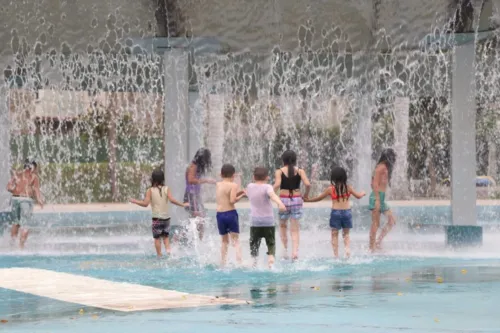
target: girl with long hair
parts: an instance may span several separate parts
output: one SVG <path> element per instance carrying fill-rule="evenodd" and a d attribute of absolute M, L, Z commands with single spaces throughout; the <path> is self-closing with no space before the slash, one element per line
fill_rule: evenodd
<path fill-rule="evenodd" d="M 345 252 L 346 258 L 350 257 L 350 230 L 353 225 L 351 208 L 349 199 L 351 195 L 358 199 L 362 198 L 365 194 L 365 192 L 358 192 L 351 186 L 347 182 L 347 173 L 342 167 L 334 166 L 331 172 L 330 179 L 331 185 L 324 190 L 319 196 L 310 199 L 306 199 L 306 202 L 317 202 L 322 200 L 327 197 L 330 197 L 332 201 L 332 206 L 329 223 L 331 230 L 331 242 L 335 258 L 338 258 L 339 254 L 338 247 L 338 241 L 339 231 L 342 230 L 344 240 Z"/>
<path fill-rule="evenodd" d="M 299 242 L 300 238 L 299 231 L 299 222 L 303 214 L 303 199 L 308 198 L 311 185 L 309 180 L 304 170 L 296 166 L 297 157 L 294 151 L 288 150 L 283 153 L 282 158 L 283 166 L 275 172 L 275 182 L 273 187 L 275 191 L 279 189 L 280 198 L 287 210 L 279 213 L 280 222 L 280 235 L 285 251 L 285 258 L 288 258 L 288 232 L 287 223 L 289 219 L 291 223 L 290 231 L 292 240 L 292 260 L 298 259 Z M 305 186 L 305 191 L 303 195 L 300 188 L 302 182 Z"/>

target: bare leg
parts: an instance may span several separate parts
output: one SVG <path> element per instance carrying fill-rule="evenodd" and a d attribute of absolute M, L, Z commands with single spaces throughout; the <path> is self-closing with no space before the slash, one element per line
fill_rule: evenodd
<path fill-rule="evenodd" d="M 370 231 L 369 246 L 370 252 L 374 252 L 376 248 L 376 234 L 379 228 L 380 222 L 380 212 L 378 211 L 372 210 L 372 223 Z"/>
<path fill-rule="evenodd" d="M 268 267 L 271 268 L 273 267 L 275 260 L 275 259 L 274 255 L 268 255 Z"/>
<path fill-rule="evenodd" d="M 220 237 L 222 238 L 221 251 L 221 267 L 224 267 L 226 263 L 227 257 L 228 248 L 229 242 L 229 235 L 227 234 Z"/>
<path fill-rule="evenodd" d="M 20 248 L 23 249 L 24 249 L 25 244 L 27 240 L 29 233 L 30 232 L 26 229 L 22 229 L 24 230 L 21 230 L 20 244 Z"/>
<path fill-rule="evenodd" d="M 197 230 L 198 232 L 199 240 L 201 241 L 203 240 L 204 232 L 204 219 L 196 223 Z"/>
<path fill-rule="evenodd" d="M 284 256 L 283 256 L 285 259 L 288 258 L 288 247 L 287 222 L 289 221 L 285 220 L 280 220 L 280 235 L 281 239 L 284 249 Z"/>
<path fill-rule="evenodd" d="M 392 229 L 395 224 L 395 220 L 394 215 L 393 215 L 391 210 L 389 210 L 383 214 L 386 214 L 388 218 L 388 221 L 383 228 L 376 243 L 376 247 L 379 248 L 381 248 L 381 244 L 383 240 L 386 236 Z"/>
<path fill-rule="evenodd" d="M 346 258 L 350 258 L 350 229 L 343 228 L 343 234 L 345 250 L 345 256 Z"/>
<path fill-rule="evenodd" d="M 232 244 L 235 250 L 236 254 L 236 260 L 239 266 L 240 265 L 241 267 L 242 261 L 242 257 L 241 248 L 239 240 L 239 234 L 237 233 L 231 233 L 231 238 Z"/>
<path fill-rule="evenodd" d="M 159 238 L 155 238 L 154 241 L 154 245 L 156 250 L 157 256 L 157 257 L 161 257 L 162 256 L 161 247 L 161 240 Z"/>
<path fill-rule="evenodd" d="M 20 229 L 20 225 L 18 224 L 14 224 L 11 229 L 11 237 L 14 241 L 18 236 L 19 230 Z"/>
<path fill-rule="evenodd" d="M 335 259 L 339 257 L 338 248 L 338 238 L 339 230 L 335 229 L 331 229 L 331 242 L 334 255 Z"/>
<path fill-rule="evenodd" d="M 299 244 L 300 238 L 300 221 L 296 219 L 291 219 L 291 226 L 292 248 L 292 260 L 294 260 L 298 259 Z"/>
<path fill-rule="evenodd" d="M 167 236 L 163 238 L 163 242 L 165 247 L 166 253 L 169 254 L 171 253 L 170 241 L 168 236 Z"/>

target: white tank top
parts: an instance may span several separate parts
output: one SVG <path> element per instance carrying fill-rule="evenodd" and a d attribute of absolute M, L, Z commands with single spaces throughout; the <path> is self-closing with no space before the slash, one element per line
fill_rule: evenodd
<path fill-rule="evenodd" d="M 168 186 L 163 186 L 159 188 L 157 187 L 151 187 L 151 199 L 152 217 L 159 219 L 169 219 L 170 217 L 168 211 Z M 160 196 L 160 191 L 162 192 Z"/>

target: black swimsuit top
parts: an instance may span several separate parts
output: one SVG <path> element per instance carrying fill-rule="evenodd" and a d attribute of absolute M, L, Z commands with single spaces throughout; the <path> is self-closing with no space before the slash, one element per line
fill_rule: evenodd
<path fill-rule="evenodd" d="M 280 168 L 279 170 L 280 170 L 282 174 L 282 178 L 281 182 L 280 189 L 284 190 L 288 190 L 292 193 L 295 190 L 300 189 L 301 180 L 301 176 L 297 171 L 297 174 L 292 176 L 293 177 L 287 177 Z"/>

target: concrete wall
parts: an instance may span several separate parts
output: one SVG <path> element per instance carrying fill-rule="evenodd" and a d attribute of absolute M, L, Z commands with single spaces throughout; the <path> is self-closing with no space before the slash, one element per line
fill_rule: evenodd
<path fill-rule="evenodd" d="M 116 41 L 120 36 L 142 37 L 149 37 L 154 36 L 155 22 L 153 0 L 87 0 L 75 1 L 53 0 L 32 0 L 30 1 L 10 1 L 10 5 L 3 5 L 0 10 L 0 20 L 2 27 L 0 34 L 0 43 L 4 46 L 0 50 L 0 56 L 10 56 L 22 46 L 29 53 L 42 53 L 49 52 L 53 49 L 61 51 L 65 42 L 72 51 L 85 52 L 89 45 L 95 47 L 106 40 L 111 47 L 115 47 Z M 40 46 L 35 48 L 36 42 L 40 42 Z"/>
<path fill-rule="evenodd" d="M 407 41 L 411 45 L 416 45 L 426 34 L 433 33 L 436 28 L 442 29 L 449 17 L 448 1 L 421 0 L 417 1 L 399 0 L 382 0 L 375 9 L 372 1 L 362 0 L 353 1 L 337 0 L 313 0 L 309 1 L 295 0 L 256 0 L 252 1 L 240 0 L 214 0 L 210 1 L 180 0 L 180 7 L 185 20 L 184 29 L 194 36 L 216 36 L 226 43 L 233 49 L 241 49 L 270 50 L 276 45 L 285 50 L 299 50 L 303 47 L 324 48 L 335 50 L 358 50 L 370 45 L 373 37 L 379 42 L 375 44 L 379 50 L 389 46 L 396 46 Z M 378 21 L 374 21 L 374 9 L 378 14 Z M 378 32 L 376 36 L 372 36 L 372 28 Z"/>

